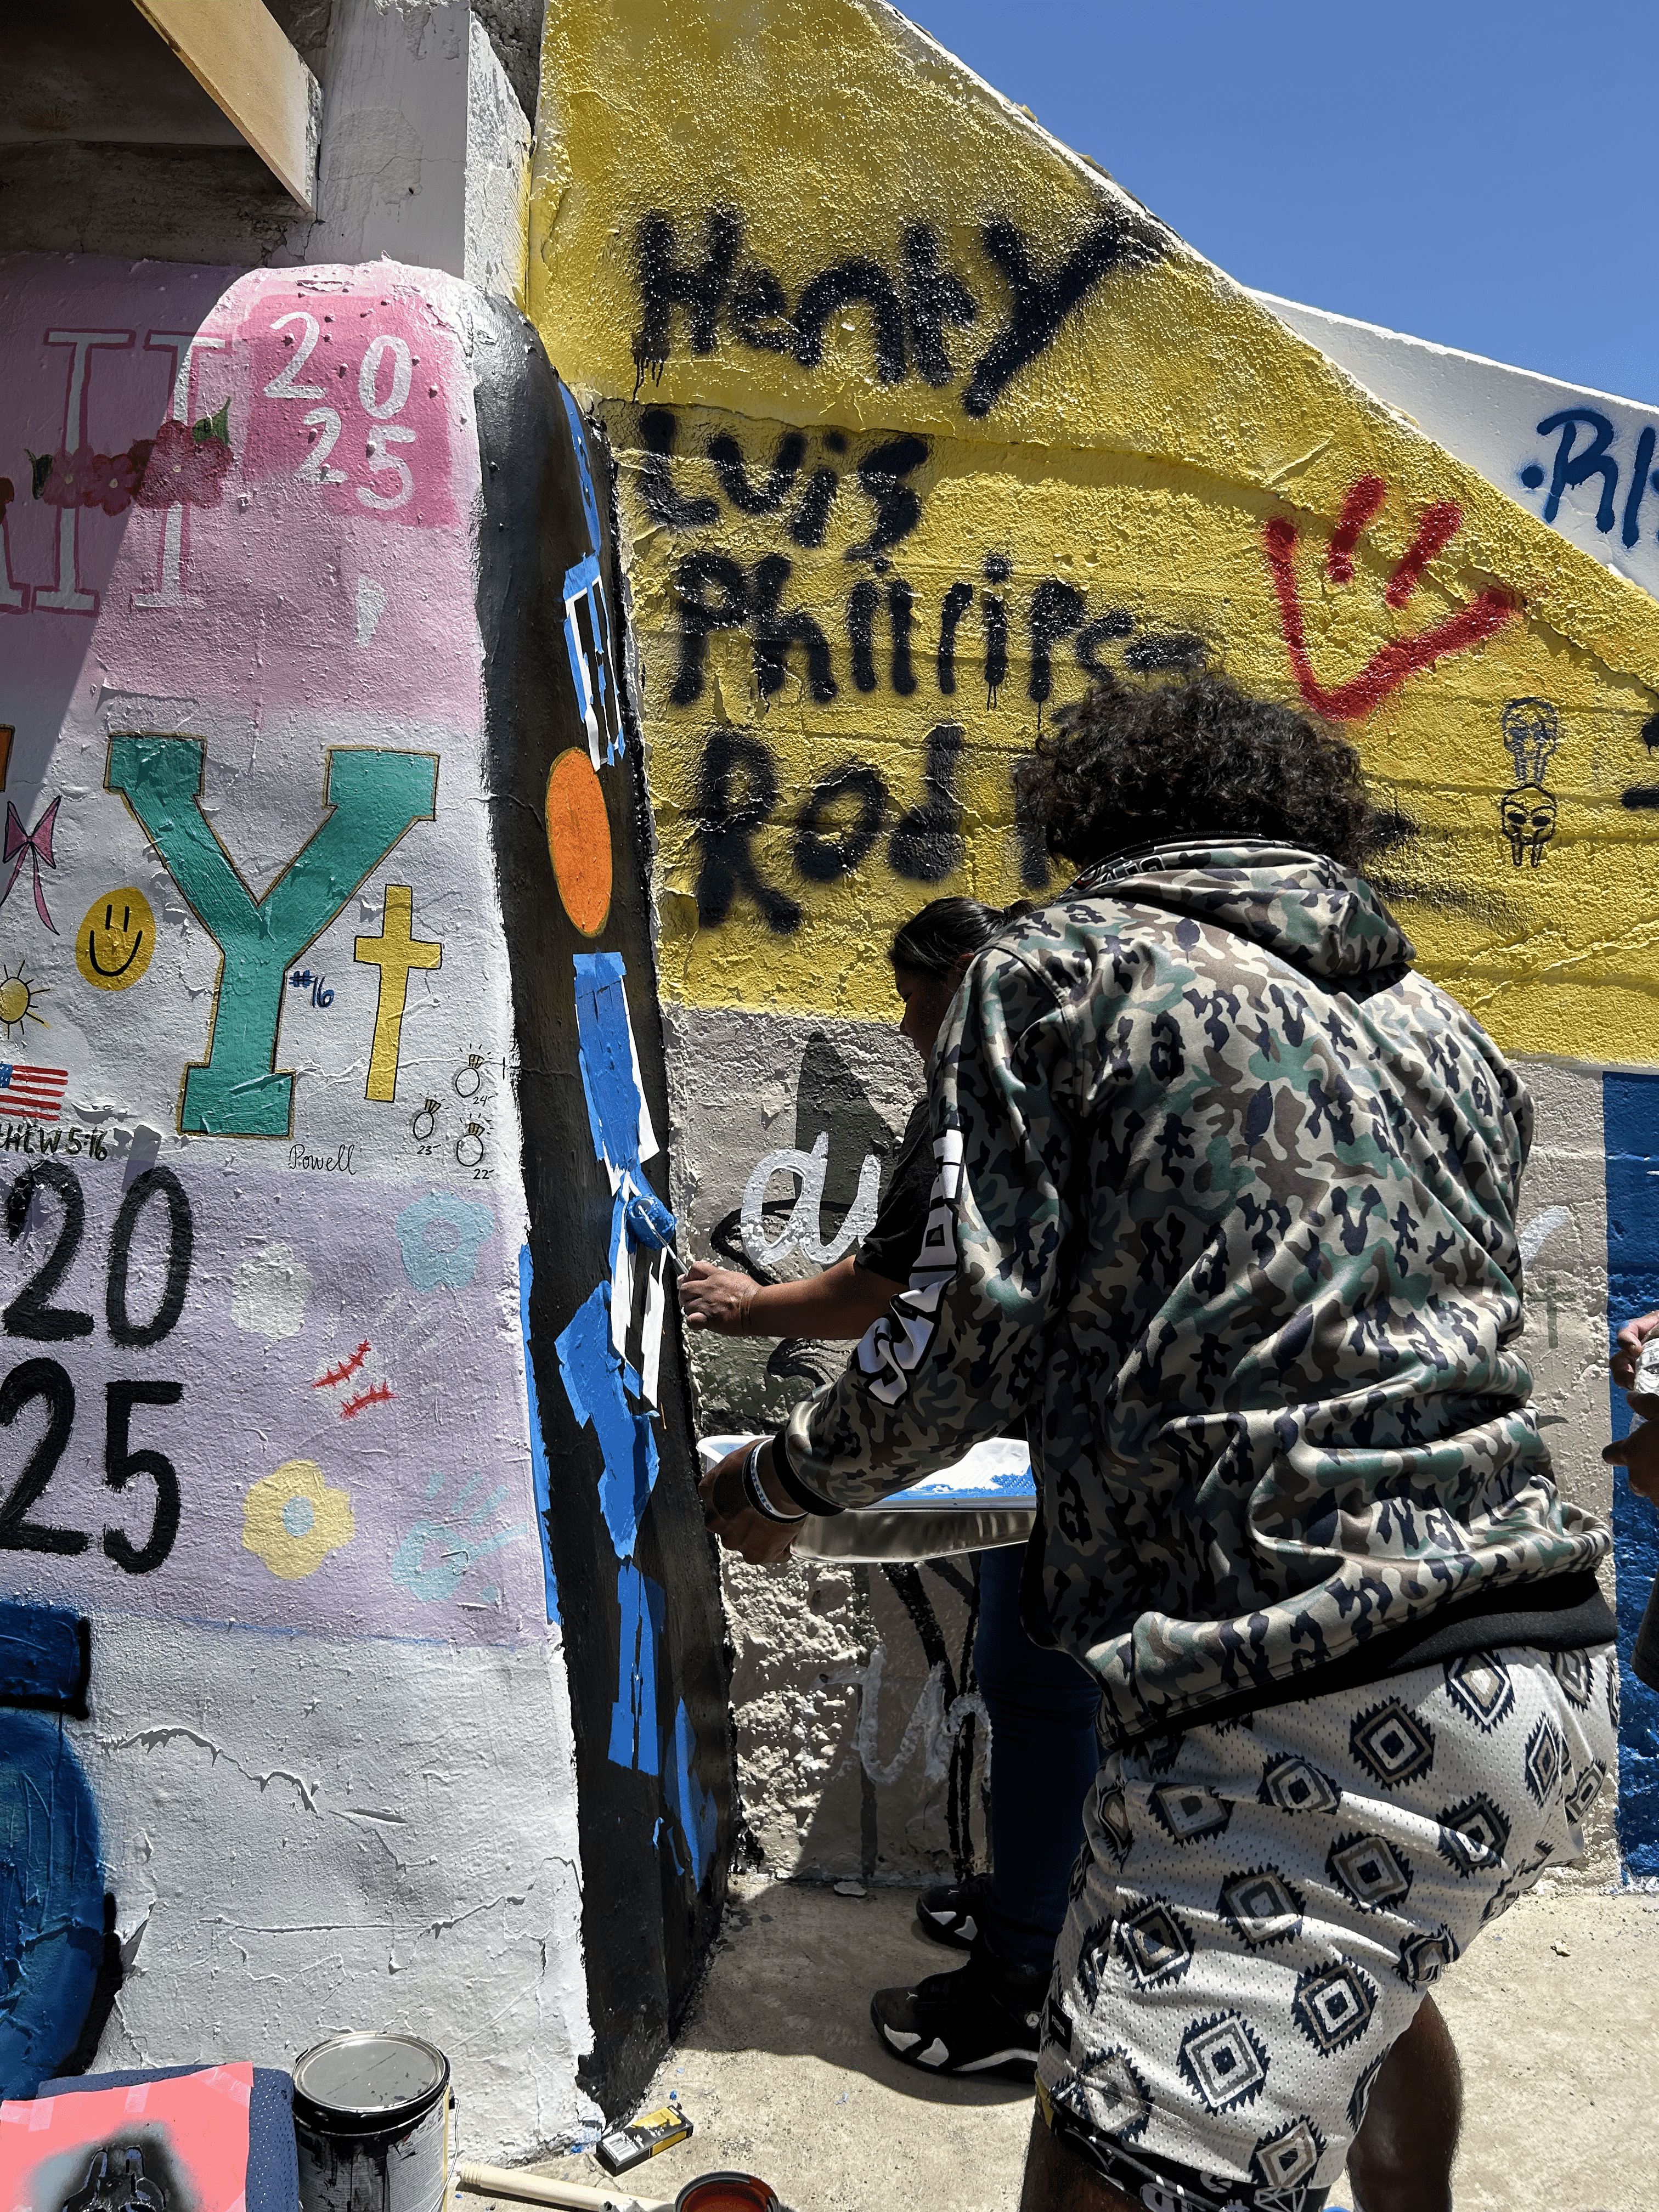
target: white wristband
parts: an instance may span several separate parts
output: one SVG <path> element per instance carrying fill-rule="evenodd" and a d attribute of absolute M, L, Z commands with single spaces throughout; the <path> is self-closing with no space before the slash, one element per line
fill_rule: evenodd
<path fill-rule="evenodd" d="M 760 1455 L 768 1440 L 763 1439 L 752 1446 L 744 1462 L 743 1480 L 745 1494 L 753 1510 L 764 1517 L 775 1522 L 793 1525 L 808 1517 L 805 1512 L 788 1513 L 780 1511 L 769 1499 L 759 1480 L 758 1466 Z"/>

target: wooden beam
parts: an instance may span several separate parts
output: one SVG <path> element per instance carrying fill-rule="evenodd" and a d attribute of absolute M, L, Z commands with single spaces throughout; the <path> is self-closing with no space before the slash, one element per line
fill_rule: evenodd
<path fill-rule="evenodd" d="M 321 98 L 317 82 L 261 0 L 134 0 L 134 4 L 218 106 L 307 216 L 315 214 L 314 188 Z"/>

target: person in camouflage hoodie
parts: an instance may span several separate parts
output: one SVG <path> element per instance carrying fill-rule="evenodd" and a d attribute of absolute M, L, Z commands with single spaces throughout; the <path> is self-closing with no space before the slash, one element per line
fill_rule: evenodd
<path fill-rule="evenodd" d="M 1026 2205 L 1317 2206 L 1346 2157 L 1364 2209 L 1447 2204 L 1457 2113 L 1455 2054 L 1425 1990 L 1480 1928 L 1551 1863 L 1569 1856 L 1614 1754 L 1613 1623 L 1595 1583 L 1607 1532 L 1558 1492 L 1528 1400 L 1516 1214 L 1532 1121 L 1525 1088 L 1469 1014 L 1412 969 L 1413 948 L 1358 867 L 1369 832 L 1357 756 L 1333 733 L 1206 676 L 1170 685 L 1102 684 L 1026 769 L 1026 802 L 1083 872 L 1062 896 L 1003 933 L 968 971 L 929 1064 L 936 1174 L 927 1231 L 912 1279 L 834 1382 L 796 1407 L 779 1436 L 706 1479 L 708 1525 L 750 1559 L 783 1555 L 792 1516 L 874 1503 L 1028 1413 L 1041 1513 L 1028 1565 L 1029 1629 L 1091 1668 L 1101 1685 L 1106 1751 L 1046 2008 L 1037 1986 L 1000 1989 L 999 2002 L 1044 2013 Z M 903 2055 L 925 2061 L 926 1984 Z"/>

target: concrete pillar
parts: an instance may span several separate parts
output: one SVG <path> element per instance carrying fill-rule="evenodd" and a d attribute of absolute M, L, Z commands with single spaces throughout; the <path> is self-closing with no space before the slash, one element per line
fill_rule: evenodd
<path fill-rule="evenodd" d="M 327 57 L 316 222 L 302 244 L 305 261 L 369 261 L 384 256 L 464 277 L 483 291 L 521 301 L 531 135 L 529 124 L 485 30 L 465 1 L 337 0 Z"/>

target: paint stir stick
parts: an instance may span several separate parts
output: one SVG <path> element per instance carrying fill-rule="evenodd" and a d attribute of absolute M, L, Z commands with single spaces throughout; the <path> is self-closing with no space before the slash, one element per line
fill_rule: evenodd
<path fill-rule="evenodd" d="M 604 2191 L 532 2172 L 465 2161 L 459 2166 L 459 2187 L 474 2193 L 566 2209 L 568 2212 L 672 2212 L 674 2199 L 639 2198 L 624 2191 Z"/>

